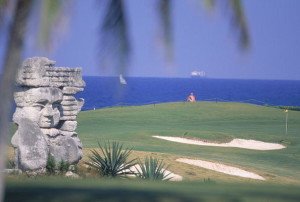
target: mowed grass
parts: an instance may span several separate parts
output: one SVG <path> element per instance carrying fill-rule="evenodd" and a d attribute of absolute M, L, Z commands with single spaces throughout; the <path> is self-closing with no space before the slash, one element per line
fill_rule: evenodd
<path fill-rule="evenodd" d="M 284 186 L 272 185 L 268 186 L 262 185 L 229 184 L 223 183 L 217 184 L 201 182 L 148 182 L 135 180 L 103 179 L 85 179 L 77 180 L 58 177 L 48 177 L 46 178 L 20 180 L 10 180 L 6 192 L 5 201 L 18 202 L 37 202 L 41 201 L 46 202 L 75 201 L 91 201 L 96 202 L 101 201 L 120 202 L 118 201 L 139 202 L 154 202 L 158 201 L 167 202 L 181 202 L 218 201 L 222 202 L 233 201 L 293 201 L 298 202 L 300 198 L 299 187 L 293 186 Z"/>
<path fill-rule="evenodd" d="M 288 134 L 285 134 L 285 112 L 281 109 L 238 103 L 225 103 L 200 102 L 196 103 L 171 103 L 143 106 L 111 108 L 81 112 L 78 118 L 78 127 L 77 131 L 84 146 L 84 160 L 87 160 L 91 148 L 96 148 L 98 141 L 114 140 L 122 142 L 126 146 L 134 149 L 132 157 L 144 158 L 149 155 L 162 159 L 170 166 L 169 170 L 184 177 L 184 182 L 168 182 L 158 183 L 133 180 L 108 180 L 90 175 L 83 179 L 73 180 L 62 178 L 43 177 L 30 179 L 26 177 L 9 177 L 6 193 L 6 201 L 142 201 L 294 201 L 300 201 L 300 112 L 294 111 L 289 111 Z M 287 148 L 281 150 L 265 151 L 259 151 L 236 148 L 229 148 L 209 147 L 176 143 L 154 138 L 153 135 L 170 136 L 184 136 L 194 137 L 214 142 L 227 142 L 234 138 L 252 139 L 284 144 Z M 254 172 L 266 178 L 266 181 L 261 181 L 232 176 L 174 161 L 181 157 L 199 159 L 217 162 L 241 168 L 248 171 Z M 88 173 L 81 160 L 79 165 L 81 173 Z M 12 156 L 12 148 L 9 152 Z"/>
<path fill-rule="evenodd" d="M 214 161 L 242 168 L 259 174 L 266 178 L 268 182 L 281 183 L 294 183 L 299 184 L 300 180 L 300 112 L 294 111 L 289 111 L 288 128 L 288 134 L 285 134 L 285 112 L 280 109 L 248 104 L 232 103 L 197 102 L 199 103 L 172 103 L 142 106 L 112 108 L 81 112 L 78 119 L 78 132 L 85 147 L 92 148 L 97 147 L 97 141 L 110 140 L 120 141 L 125 145 L 139 151 L 159 153 L 168 155 L 172 160 L 169 162 L 173 168 L 182 168 L 183 170 L 190 166 L 179 163 L 173 160 L 179 157 L 186 157 Z M 172 136 L 182 136 L 184 135 L 194 137 L 216 142 L 227 142 L 234 138 L 238 138 L 251 139 L 284 144 L 287 148 L 281 150 L 267 151 L 259 151 L 236 148 L 229 148 L 209 147 L 176 143 L 154 138 L 153 135 Z M 227 175 L 214 173 L 218 176 L 217 179 L 228 179 Z M 201 179 L 211 177 L 208 175 L 204 175 Z M 193 167 L 194 172 L 197 170 L 205 170 Z M 236 177 L 233 179 L 244 180 Z"/>

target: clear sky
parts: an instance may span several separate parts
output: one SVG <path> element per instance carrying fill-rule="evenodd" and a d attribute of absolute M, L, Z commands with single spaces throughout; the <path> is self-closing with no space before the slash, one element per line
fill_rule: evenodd
<path fill-rule="evenodd" d="M 244 52 L 239 49 L 237 41 L 238 36 L 230 20 L 230 16 L 220 7 L 213 12 L 207 12 L 200 2 L 193 0 L 174 0 L 172 11 L 175 63 L 170 66 L 165 62 L 159 40 L 159 26 L 155 1 L 125 0 L 129 30 L 129 35 L 132 48 L 130 63 L 127 76 L 156 77 L 189 77 L 191 70 L 204 70 L 208 77 L 215 78 L 267 79 L 285 79 L 300 80 L 300 0 L 243 0 L 244 7 L 250 33 L 251 41 L 250 49 Z M 117 75 L 110 70 L 104 70 L 99 67 L 99 59 L 97 55 L 100 49 L 99 44 L 99 2 L 92 0 L 83 1 L 73 0 L 73 5 L 69 10 L 70 17 L 67 31 L 60 38 L 52 52 L 45 52 L 37 48 L 34 35 L 28 33 L 24 57 L 45 56 L 57 61 L 58 66 L 82 67 L 84 75 Z M 1 44 L 0 51 L 1 62 L 3 60 L 3 47 Z M 57 34 L 62 27 L 58 27 Z M 36 25 L 31 25 L 31 30 Z M 0 42 L 3 44 L 3 38 Z"/>

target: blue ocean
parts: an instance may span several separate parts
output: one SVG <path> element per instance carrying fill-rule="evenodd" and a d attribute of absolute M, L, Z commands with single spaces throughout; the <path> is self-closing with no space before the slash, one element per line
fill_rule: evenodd
<path fill-rule="evenodd" d="M 86 87 L 84 91 L 77 94 L 76 97 L 85 99 L 85 104 L 82 110 L 89 110 L 108 107 L 119 106 L 126 106 L 141 105 L 170 102 L 180 102 L 185 101 L 188 95 L 193 92 L 196 97 L 197 101 L 236 102 L 242 102 L 263 105 L 286 106 L 300 106 L 300 81 L 274 80 L 249 80 L 227 79 L 212 79 L 182 78 L 144 78 L 132 77 L 126 78 L 127 84 L 125 85 L 120 84 L 119 77 L 92 77 L 86 76 L 84 79 L 86 83 Z"/>

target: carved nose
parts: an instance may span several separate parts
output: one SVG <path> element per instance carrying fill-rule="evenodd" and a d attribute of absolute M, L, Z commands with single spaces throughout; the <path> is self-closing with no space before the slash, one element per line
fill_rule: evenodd
<path fill-rule="evenodd" d="M 53 115 L 54 110 L 53 109 L 51 105 L 46 105 L 45 108 L 45 114 L 44 115 L 48 117 L 52 117 Z"/>

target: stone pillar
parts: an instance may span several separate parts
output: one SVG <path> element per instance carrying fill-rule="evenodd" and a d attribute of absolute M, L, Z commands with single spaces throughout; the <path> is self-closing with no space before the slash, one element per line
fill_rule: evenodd
<path fill-rule="evenodd" d="M 14 94 L 14 98 L 16 103 L 16 110 L 13 116 L 13 121 L 18 125 L 18 129 L 12 138 L 12 143 L 16 151 L 17 164 L 20 169 L 25 171 L 30 170 L 44 170 L 46 165 L 48 155 L 52 155 L 58 163 L 62 160 L 71 164 L 76 164 L 82 157 L 82 145 L 77 133 L 75 132 L 77 125 L 76 117 L 84 103 L 83 99 L 78 100 L 73 96 L 78 92 L 82 91 L 86 84 L 82 79 L 81 68 L 54 67 L 55 62 L 43 57 L 33 57 L 25 60 L 17 75 L 16 84 L 17 89 Z"/>

